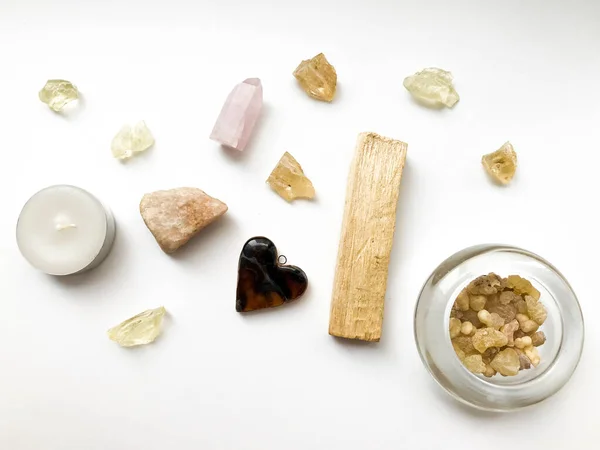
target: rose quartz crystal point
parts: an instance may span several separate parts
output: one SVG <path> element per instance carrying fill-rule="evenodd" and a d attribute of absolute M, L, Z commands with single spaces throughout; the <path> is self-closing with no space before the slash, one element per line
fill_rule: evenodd
<path fill-rule="evenodd" d="M 257 78 L 249 78 L 234 87 L 234 88 L 227 98 L 214 126 L 210 138 L 226 146 L 240 151 L 244 150 L 249 140 L 260 113 L 263 101 L 263 93 L 261 81 Z"/>

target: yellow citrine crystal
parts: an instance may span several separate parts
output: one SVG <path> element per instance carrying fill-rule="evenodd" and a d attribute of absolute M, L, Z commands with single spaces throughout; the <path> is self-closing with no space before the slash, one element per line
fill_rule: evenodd
<path fill-rule="evenodd" d="M 315 191 L 311 181 L 305 175 L 300 165 L 294 157 L 286 151 L 268 178 L 267 182 L 271 188 L 289 203 L 297 198 L 303 198 L 312 199 L 315 195 Z"/>
<path fill-rule="evenodd" d="M 305 92 L 310 96 L 318 100 L 331 102 L 336 94 L 337 77 L 336 70 L 327 60 L 322 52 L 311 59 L 302 61 L 292 74 L 298 81 Z"/>
<path fill-rule="evenodd" d="M 451 108 L 459 101 L 459 96 L 453 85 L 453 77 L 451 73 L 442 69 L 436 68 L 427 68 L 423 70 L 405 78 L 403 84 L 413 97 L 425 105 L 435 107 L 445 106 Z"/>
<path fill-rule="evenodd" d="M 143 120 L 132 126 L 128 124 L 122 128 L 113 139 L 111 145 L 111 150 L 114 157 L 121 160 L 129 159 L 137 153 L 143 152 L 152 146 L 155 142 L 154 138 Z"/>
<path fill-rule="evenodd" d="M 484 155 L 482 158 L 482 164 L 487 172 L 495 182 L 506 185 L 513 179 L 517 166 L 517 156 L 513 146 L 507 141 L 500 149 L 492 153 Z"/>
<path fill-rule="evenodd" d="M 44 87 L 39 91 L 39 97 L 42 102 L 47 104 L 53 110 L 57 112 L 61 111 L 65 105 L 74 100 L 78 99 L 79 95 L 77 88 L 70 81 L 54 79 L 56 80 L 48 80 Z"/>
<path fill-rule="evenodd" d="M 152 342 L 158 337 L 161 332 L 163 319 L 166 312 L 165 307 L 161 307 L 147 310 L 131 318 L 108 330 L 108 335 L 110 339 L 116 342 L 123 347 L 129 347 L 147 344 Z"/>

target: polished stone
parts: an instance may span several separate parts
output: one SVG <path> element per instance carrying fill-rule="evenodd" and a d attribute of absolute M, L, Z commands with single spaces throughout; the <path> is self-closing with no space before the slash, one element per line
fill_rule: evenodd
<path fill-rule="evenodd" d="M 266 308 L 276 307 L 299 297 L 307 290 L 308 280 L 303 270 L 295 266 L 280 264 L 277 249 L 272 241 L 265 237 L 253 237 L 245 243 L 239 258 L 237 291 L 236 300 L 236 311 L 245 312 Z"/>

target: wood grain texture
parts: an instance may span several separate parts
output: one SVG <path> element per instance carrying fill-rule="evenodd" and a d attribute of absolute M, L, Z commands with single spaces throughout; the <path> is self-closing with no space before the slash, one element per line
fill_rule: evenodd
<path fill-rule="evenodd" d="M 369 341 L 380 341 L 389 262 L 395 227 L 399 188 L 406 157 L 407 144 L 372 133 L 361 133 L 358 138 L 355 154 L 350 171 L 347 188 L 342 228 L 334 284 L 329 327 L 329 334 L 339 337 Z"/>

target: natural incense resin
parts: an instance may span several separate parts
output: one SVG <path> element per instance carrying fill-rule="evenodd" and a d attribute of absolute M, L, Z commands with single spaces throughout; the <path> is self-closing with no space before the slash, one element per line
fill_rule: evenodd
<path fill-rule="evenodd" d="M 540 357 L 537 348 L 546 341 L 546 336 L 539 328 L 545 321 L 547 317 L 546 309 L 540 301 L 540 292 L 526 279 L 518 275 L 510 275 L 506 279 L 492 273 L 478 277 L 473 281 L 457 296 L 450 314 L 449 331 L 454 350 L 467 369 L 474 373 L 492 377 L 498 373 L 504 376 L 513 376 L 524 370 L 539 365 Z"/>

